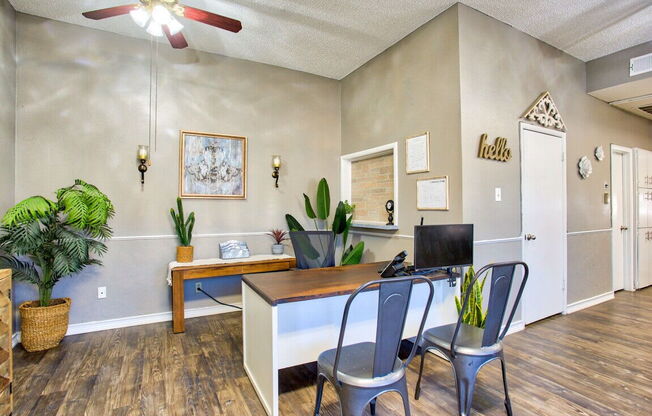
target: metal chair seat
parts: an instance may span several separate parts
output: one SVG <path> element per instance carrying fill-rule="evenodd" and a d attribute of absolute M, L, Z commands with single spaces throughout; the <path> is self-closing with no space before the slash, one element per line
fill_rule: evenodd
<path fill-rule="evenodd" d="M 502 342 L 498 342 L 490 346 L 482 346 L 483 342 L 484 330 L 477 327 L 462 323 L 458 332 L 455 344 L 455 352 L 459 354 L 478 356 L 494 356 L 502 351 Z M 457 323 L 443 326 L 430 329 L 424 332 L 423 339 L 445 352 L 449 352 Z"/>
<path fill-rule="evenodd" d="M 522 261 L 509 262 L 490 264 L 480 269 L 469 283 L 463 301 L 457 323 L 426 330 L 421 341 L 421 363 L 415 393 L 415 399 L 419 399 L 425 360 L 429 350 L 438 350 L 448 359 L 454 370 L 458 400 L 458 416 L 470 416 L 475 385 L 478 372 L 485 364 L 496 359 L 500 359 L 505 393 L 505 406 L 508 416 L 513 415 L 508 389 L 506 368 L 502 340 L 506 336 L 523 293 L 529 272 L 528 266 Z M 481 275 L 491 271 L 488 307 L 484 329 L 473 327 L 462 322 L 474 286 Z M 515 280 L 515 272 L 517 265 L 523 268 L 522 279 L 508 313 L 508 306 Z"/>
<path fill-rule="evenodd" d="M 332 384 L 339 398 L 342 416 L 362 416 L 367 405 L 370 409 L 371 415 L 375 415 L 376 400 L 378 396 L 393 391 L 399 393 L 402 398 L 405 415 L 410 416 L 406 369 L 418 349 L 434 293 L 433 283 L 427 278 L 422 276 L 408 276 L 398 278 L 374 280 L 363 284 L 350 295 L 345 305 L 337 348 L 322 352 L 318 358 L 318 373 L 314 416 L 319 416 L 325 380 Z M 375 342 L 365 342 L 344 346 L 344 341 L 349 313 L 353 302 L 359 294 L 371 289 L 377 289 L 377 305 Z M 423 312 L 415 341 L 407 358 L 403 361 L 398 357 L 412 298 L 412 290 L 415 283 L 427 283 L 428 298 L 423 307 Z"/>
<path fill-rule="evenodd" d="M 374 342 L 365 342 L 342 347 L 342 355 L 339 363 L 338 370 L 337 379 L 343 383 L 354 386 L 366 388 L 371 388 L 385 386 L 392 384 L 402 379 L 405 374 L 403 363 L 398 357 L 396 358 L 393 371 L 381 377 L 373 377 L 374 352 L 376 347 Z M 330 378 L 334 377 L 333 370 L 337 349 L 335 348 L 321 353 L 318 359 L 319 372 L 326 375 Z"/>

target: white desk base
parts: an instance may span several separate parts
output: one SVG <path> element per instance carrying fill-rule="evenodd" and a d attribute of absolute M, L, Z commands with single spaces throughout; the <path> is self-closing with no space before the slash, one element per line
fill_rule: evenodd
<path fill-rule="evenodd" d="M 279 390 L 278 373 L 280 369 L 316 361 L 321 352 L 336 347 L 344 308 L 348 295 L 323 298 L 282 304 L 272 307 L 243 281 L 242 285 L 243 307 L 243 354 L 245 370 L 268 415 L 279 416 Z M 377 306 L 378 295 L 376 290 L 359 294 L 351 307 L 345 340 L 346 345 L 375 339 Z M 457 289 L 449 287 L 447 281 L 434 282 L 435 294 L 427 322 L 426 328 L 453 323 L 458 319 L 454 299 Z M 404 339 L 416 336 L 423 308 L 427 298 L 427 285 L 417 284 L 414 288 L 404 332 Z"/>

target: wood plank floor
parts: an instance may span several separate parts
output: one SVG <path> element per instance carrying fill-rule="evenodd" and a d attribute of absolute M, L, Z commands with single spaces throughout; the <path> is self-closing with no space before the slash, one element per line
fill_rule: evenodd
<path fill-rule="evenodd" d="M 169 322 L 67 337 L 60 347 L 43 353 L 27 353 L 20 346 L 15 349 L 15 415 L 112 415 L 265 415 L 242 366 L 241 315 L 234 313 L 187 320 L 186 334 L 172 335 Z M 608 415 L 652 415 L 652 288 L 635 293 L 620 292 L 614 300 L 571 315 L 554 317 L 529 326 L 522 332 L 506 337 L 506 348 L 511 394 L 515 415 L 523 416 Z M 411 401 L 412 415 L 456 415 L 456 405 L 453 379 L 447 363 L 434 357 L 428 361 L 421 399 Z M 286 415 L 311 415 L 314 397 L 315 365 L 307 365 L 281 371 L 281 414 Z M 493 362 L 481 370 L 474 400 L 474 416 L 505 415 L 499 365 Z M 378 415 L 403 414 L 398 395 L 390 393 L 379 398 Z M 324 416 L 339 416 L 339 406 L 332 388 L 327 387 L 322 412 Z M 412 392 L 416 381 L 419 359 L 411 363 L 408 382 Z"/>

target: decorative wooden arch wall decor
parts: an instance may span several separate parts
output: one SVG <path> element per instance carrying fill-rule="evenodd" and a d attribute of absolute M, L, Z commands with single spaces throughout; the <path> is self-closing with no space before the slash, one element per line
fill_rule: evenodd
<path fill-rule="evenodd" d="M 526 120 L 535 122 L 544 127 L 549 128 L 553 128 L 565 132 L 566 128 L 565 124 L 554 102 L 551 97 L 550 93 L 547 91 L 540 95 L 533 105 L 526 111 L 522 117 Z"/>

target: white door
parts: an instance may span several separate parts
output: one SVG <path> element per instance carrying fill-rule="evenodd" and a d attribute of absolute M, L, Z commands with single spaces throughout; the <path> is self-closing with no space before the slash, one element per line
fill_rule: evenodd
<path fill-rule="evenodd" d="M 626 176 L 625 168 L 626 164 L 624 153 L 615 152 L 611 152 L 611 222 L 613 229 L 612 237 L 613 263 L 612 267 L 613 273 L 613 291 L 625 289 L 625 276 L 629 273 L 627 260 L 628 252 L 628 243 L 627 238 L 630 232 L 630 224 L 628 216 L 628 202 L 625 196 L 625 190 L 627 186 L 625 182 Z"/>
<path fill-rule="evenodd" d="M 637 193 L 635 186 L 635 181 L 637 176 L 634 172 L 634 152 L 629 148 L 611 144 L 611 212 L 612 234 L 612 268 L 613 290 L 634 290 L 635 256 L 637 223 L 640 228 L 642 223 L 647 224 L 650 209 L 650 201 L 646 199 L 645 189 L 640 189 L 643 193 Z M 637 204 L 639 216 L 637 221 L 635 210 Z M 645 172 L 646 163 L 642 167 Z M 639 154 L 639 159 L 643 156 Z"/>
<path fill-rule="evenodd" d="M 566 221 L 565 164 L 564 160 L 565 138 L 562 133 L 521 124 L 522 217 L 523 247 L 523 256 L 530 269 L 530 276 L 524 291 L 523 304 L 524 322 L 528 324 L 561 312 L 565 309 L 566 233 Z"/>

